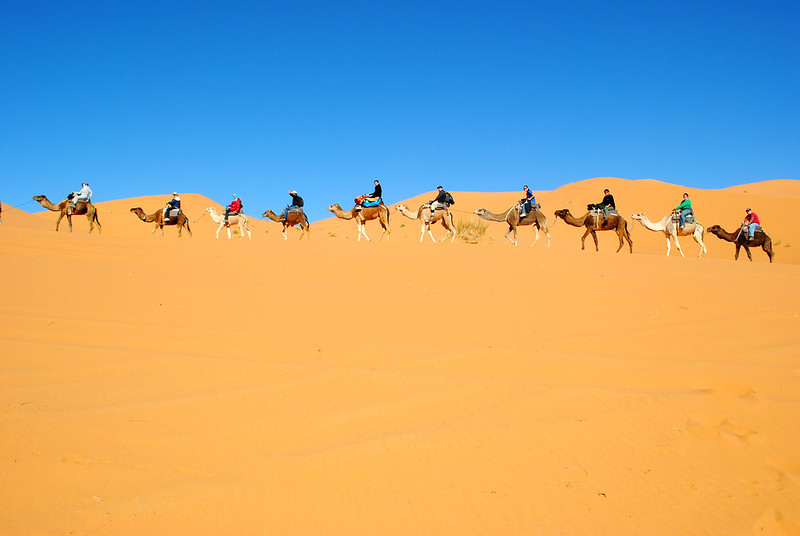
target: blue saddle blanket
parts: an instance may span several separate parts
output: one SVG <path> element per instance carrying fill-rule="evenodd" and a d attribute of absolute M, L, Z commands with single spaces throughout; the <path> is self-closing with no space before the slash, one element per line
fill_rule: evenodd
<path fill-rule="evenodd" d="M 378 206 L 382 203 L 382 198 L 378 198 L 377 200 L 373 201 L 365 201 L 362 206 L 365 207 L 373 207 Z"/>

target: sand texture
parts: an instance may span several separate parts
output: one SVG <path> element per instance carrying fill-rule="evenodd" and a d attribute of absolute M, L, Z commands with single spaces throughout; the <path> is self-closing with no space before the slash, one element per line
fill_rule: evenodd
<path fill-rule="evenodd" d="M 203 211 L 216 204 L 199 194 L 182 195 L 193 235 L 178 238 L 174 227 L 155 233 L 128 211 L 135 205 L 154 213 L 169 195 L 97 203 L 103 233 L 90 233 L 84 216 L 55 233 L 55 212 L 28 214 L 4 205 L 0 237 L 2 266 L 0 320 L 0 535 L 250 535 L 385 534 L 800 535 L 800 233 L 792 217 L 800 194 L 800 181 L 772 181 L 717 190 L 694 190 L 660 182 L 602 178 L 570 184 L 551 192 L 536 192 L 550 225 L 551 248 L 544 237 L 532 248 L 533 229 L 522 227 L 517 248 L 504 239 L 505 224 L 493 222 L 479 244 L 419 242 L 420 224 L 391 210 L 391 239 L 381 241 L 377 222 L 366 223 L 372 242 L 357 241 L 355 222 L 333 218 L 312 224 L 310 240 L 292 228 L 284 241 L 279 225 L 259 218 L 267 206 L 252 210 L 252 239 L 214 237 L 216 226 Z M 701 260 L 690 236 L 680 239 L 686 256 L 666 255 L 665 237 L 631 221 L 634 211 L 658 220 L 677 205 L 684 190 L 690 192 L 699 222 L 735 231 L 748 206 L 758 213 L 777 253 L 772 265 L 760 247 L 734 261 L 734 246 L 706 233 L 707 256 Z M 608 186 L 632 229 L 633 255 L 609 232 L 599 233 L 600 252 L 579 249 L 582 230 L 552 219 L 559 207 L 583 215 L 586 203 L 599 201 Z M 455 193 L 454 216 L 468 220 L 476 207 L 502 213 L 521 193 Z M 431 192 L 405 202 L 412 208 L 433 197 Z"/>

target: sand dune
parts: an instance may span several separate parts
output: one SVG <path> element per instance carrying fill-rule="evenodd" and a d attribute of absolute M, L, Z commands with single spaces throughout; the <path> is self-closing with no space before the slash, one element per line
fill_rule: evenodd
<path fill-rule="evenodd" d="M 634 253 L 615 253 L 616 238 L 600 235 L 600 252 L 579 250 L 581 230 L 559 223 L 551 229 L 552 243 L 532 246 L 532 229 L 522 229 L 519 248 L 506 242 L 503 224 L 492 224 L 478 245 L 419 243 L 419 225 L 393 211 L 391 240 L 356 243 L 355 222 L 332 218 L 313 223 L 310 241 L 294 230 L 284 242 L 279 225 L 253 217 L 254 239 L 214 239 L 215 226 L 202 211 L 215 203 L 198 193 L 182 196 L 194 236 L 178 238 L 174 228 L 157 237 L 127 210 L 134 205 L 153 213 L 168 195 L 98 203 L 103 232 L 89 235 L 86 221 L 76 217 L 73 232 L 54 232 L 55 213 L 29 214 L 4 206 L 0 243 L 3 266 L 0 336 L 0 433 L 0 534 L 602 534 L 800 534 L 800 283 L 800 241 L 788 215 L 799 190 L 795 181 L 773 181 L 721 190 L 689 190 L 701 222 L 735 228 L 748 205 L 758 212 L 776 244 L 776 262 L 754 250 L 754 261 L 733 261 L 733 246 L 708 235 L 709 257 L 698 260 L 696 245 L 684 238 L 685 258 L 665 256 L 664 237 L 633 226 Z M 579 209 L 610 187 L 625 217 L 636 211 L 663 216 L 679 201 L 683 186 L 601 177 L 537 193 L 550 222 L 555 208 Z M 456 217 L 468 219 L 478 206 L 498 212 L 509 207 L 520 194 L 454 192 Z M 433 197 L 428 192 L 405 202 L 412 207 Z M 377 240 L 378 223 L 368 222 L 368 233 Z"/>

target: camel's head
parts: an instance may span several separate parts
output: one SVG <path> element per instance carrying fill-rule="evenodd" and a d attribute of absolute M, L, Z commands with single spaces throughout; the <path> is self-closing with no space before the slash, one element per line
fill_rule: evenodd
<path fill-rule="evenodd" d="M 38 202 L 40 202 L 44 200 L 46 196 L 42 195 L 37 195 L 32 197 L 32 199 Z"/>
<path fill-rule="evenodd" d="M 705 230 L 716 235 L 719 235 L 720 231 L 722 231 L 722 228 L 718 225 L 712 225 Z"/>
<path fill-rule="evenodd" d="M 340 205 L 337 203 L 327 207 L 327 210 L 333 212 L 336 210 L 342 210 Z"/>
<path fill-rule="evenodd" d="M 144 221 L 146 217 L 145 213 L 143 211 L 140 207 L 135 207 L 130 209 L 130 212 L 134 213 L 135 215 Z"/>
<path fill-rule="evenodd" d="M 636 213 L 631 216 L 632 220 L 636 220 L 643 224 L 643 219 L 645 218 L 645 214 L 643 213 Z"/>
<path fill-rule="evenodd" d="M 407 210 L 407 208 L 405 204 L 399 204 L 395 206 L 395 210 L 401 211 Z"/>
<path fill-rule="evenodd" d="M 556 218 L 561 217 L 559 218 L 565 219 L 566 216 L 570 214 L 570 213 L 568 209 L 558 209 L 560 210 L 556 210 L 554 214 L 555 214 Z"/>
<path fill-rule="evenodd" d="M 472 212 L 477 215 L 483 217 L 487 212 L 487 210 L 483 208 L 478 208 L 480 209 L 476 209 Z"/>

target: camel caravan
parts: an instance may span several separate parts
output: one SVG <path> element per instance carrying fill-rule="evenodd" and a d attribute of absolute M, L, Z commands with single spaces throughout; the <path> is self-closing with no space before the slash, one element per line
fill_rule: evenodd
<path fill-rule="evenodd" d="M 482 207 L 469 212 L 482 220 L 504 223 L 508 228 L 504 236 L 514 247 L 519 245 L 518 227 L 531 226 L 534 231 L 533 247 L 543 233 L 547 239 L 547 248 L 551 246 L 551 230 L 560 218 L 568 225 L 585 229 L 581 237 L 581 250 L 585 250 L 586 237 L 591 236 L 595 245 L 595 251 L 599 251 L 598 231 L 613 231 L 618 237 L 617 254 L 628 242 L 629 252 L 633 253 L 631 226 L 618 211 L 613 197 L 607 188 L 601 202 L 587 205 L 587 211 L 576 216 L 566 207 L 555 211 L 553 222 L 550 226 L 540 204 L 528 187 L 523 186 L 525 196 L 503 212 L 496 213 Z M 758 216 L 750 209 L 737 232 L 731 234 L 717 224 L 706 228 L 695 218 L 688 193 L 684 193 L 682 202 L 661 219 L 652 222 L 644 212 L 633 213 L 631 220 L 639 222 L 644 229 L 664 235 L 666 242 L 666 255 L 670 256 L 673 241 L 681 257 L 685 256 L 678 237 L 690 237 L 699 245 L 698 258 L 708 255 L 704 237 L 706 231 L 735 245 L 734 260 L 738 260 L 742 247 L 752 262 L 751 247 L 762 247 L 772 264 L 775 255 L 771 239 L 761 227 Z M 401 202 L 393 208 L 405 217 L 420 222 L 420 243 L 428 236 L 435 242 L 454 242 L 459 233 L 459 226 L 453 214 L 455 199 L 439 185 L 435 198 L 413 209 Z M 346 211 L 337 202 L 326 208 L 337 218 L 356 221 L 357 241 L 371 241 L 366 231 L 366 222 L 376 220 L 382 229 L 379 241 L 391 237 L 390 210 L 384 203 L 380 183 L 376 179 L 374 192 L 354 198 L 354 207 Z M 81 191 L 73 193 L 56 205 L 41 194 L 33 197 L 43 208 L 59 213 L 54 230 L 58 231 L 61 220 L 65 217 L 72 232 L 72 215 L 85 215 L 89 223 L 89 233 L 96 227 L 101 231 L 97 208 L 92 203 L 88 183 L 83 183 Z M 164 235 L 164 227 L 176 226 L 179 238 L 184 228 L 192 236 L 189 218 L 182 210 L 179 195 L 173 191 L 173 198 L 162 208 L 148 215 L 140 206 L 129 209 L 141 221 L 154 224 L 151 233 Z M 262 215 L 264 219 L 280 224 L 283 240 L 288 240 L 287 229 L 300 226 L 300 239 L 310 236 L 310 222 L 303 209 L 304 201 L 295 191 L 289 190 L 292 202 L 279 214 L 267 209 Z M 232 228 L 243 239 L 245 234 L 252 240 L 248 217 L 243 213 L 241 200 L 235 194 L 231 203 L 219 214 L 214 206 L 204 209 L 216 225 L 216 239 L 224 228 L 231 240 Z M 446 233 L 440 240 L 435 237 L 432 230 L 438 222 Z"/>

